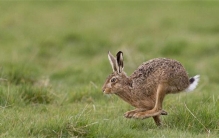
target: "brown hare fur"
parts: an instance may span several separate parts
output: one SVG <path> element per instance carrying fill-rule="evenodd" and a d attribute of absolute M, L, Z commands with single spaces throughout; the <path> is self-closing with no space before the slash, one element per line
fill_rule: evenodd
<path fill-rule="evenodd" d="M 156 58 L 148 61 L 139 66 L 129 77 L 126 74 L 123 70 L 124 69 L 123 62 L 123 54 L 120 50 L 115 57 L 109 52 L 108 57 L 113 70 L 113 73 L 107 78 L 105 83 L 102 89 L 105 94 L 116 94 L 125 101 L 135 107 L 137 109 L 126 112 L 124 115 L 127 118 L 138 118 L 142 119 L 152 117 L 157 125 L 161 125 L 160 115 L 167 115 L 166 111 L 162 110 L 162 103 L 164 98 L 166 94 L 174 93 L 178 93 L 182 91 L 191 91 L 195 89 L 198 83 L 199 79 L 199 74 L 189 79 L 188 75 L 185 69 L 181 64 L 181 63 L 177 61 L 172 59 L 162 58 Z"/>

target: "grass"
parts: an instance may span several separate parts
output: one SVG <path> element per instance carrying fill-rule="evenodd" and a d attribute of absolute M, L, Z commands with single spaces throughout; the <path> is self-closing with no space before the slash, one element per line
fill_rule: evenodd
<path fill-rule="evenodd" d="M 219 3 L 211 1 L 207 2 L 113 2 L 69 2 L 38 2 L 34 1 L 20 2 L 6 2 L 0 2 L 1 19 L 0 24 L 0 101 L 0 137 L 118 137 L 124 137 L 128 138 L 139 137 L 219 137 L 219 98 L 218 93 L 219 73 L 218 55 L 219 49 L 219 33 L 218 21 Z M 190 76 L 201 74 L 201 80 L 197 89 L 192 93 L 182 93 L 175 95 L 168 95 L 164 102 L 164 109 L 168 112 L 168 116 L 162 116 L 163 126 L 158 128 L 151 118 L 143 120 L 127 119 L 123 117 L 123 113 L 134 108 L 114 95 L 108 96 L 102 94 L 101 89 L 106 77 L 111 73 L 111 68 L 106 55 L 109 50 L 114 54 L 121 49 L 124 53 L 126 73 L 130 74 L 143 62 L 156 57 L 165 57 L 177 59 L 185 66 Z"/>

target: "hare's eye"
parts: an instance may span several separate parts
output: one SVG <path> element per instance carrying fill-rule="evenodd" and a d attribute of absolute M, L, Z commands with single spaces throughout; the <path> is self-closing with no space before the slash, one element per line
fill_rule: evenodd
<path fill-rule="evenodd" d="M 112 78 L 111 81 L 111 82 L 115 82 L 116 80 L 116 78 Z"/>

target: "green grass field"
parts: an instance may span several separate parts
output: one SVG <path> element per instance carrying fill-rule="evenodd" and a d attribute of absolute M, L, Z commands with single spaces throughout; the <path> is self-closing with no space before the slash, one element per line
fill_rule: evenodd
<path fill-rule="evenodd" d="M 42 2 L 6 2 L 0 2 L 0 76 L 0 137 L 75 137 L 106 138 L 162 137 L 168 138 L 172 137 L 193 138 L 219 137 L 219 36 L 219 2 L 213 2 L 139 2 Z M 201 74 L 201 80 L 196 90 L 191 93 L 183 93 L 166 96 L 164 103 L 164 109 L 168 112 L 168 116 L 162 116 L 163 126 L 157 127 L 151 118 L 143 120 L 127 119 L 123 117 L 124 112 L 134 109 L 115 95 L 103 95 L 101 88 L 106 78 L 112 71 L 107 56 L 109 49 L 114 55 L 120 50 L 124 51 L 125 65 L 125 70 L 129 75 L 143 62 L 155 57 L 164 57 L 176 59 L 184 65 L 190 76 Z"/>

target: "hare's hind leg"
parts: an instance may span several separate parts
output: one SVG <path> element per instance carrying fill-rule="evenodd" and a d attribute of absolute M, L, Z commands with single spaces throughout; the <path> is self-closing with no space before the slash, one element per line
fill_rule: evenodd
<path fill-rule="evenodd" d="M 159 84 L 157 89 L 156 100 L 154 108 L 151 110 L 146 111 L 142 112 L 135 113 L 133 116 L 134 118 L 138 118 L 142 119 L 150 117 L 152 117 L 160 115 L 166 115 L 167 113 L 163 110 L 162 109 L 162 103 L 166 93 L 167 89 L 166 90 L 167 86 L 165 83 L 161 83 L 163 84 Z"/>
<path fill-rule="evenodd" d="M 153 116 L 153 118 L 157 126 L 161 126 L 161 124 L 160 115 L 156 116 Z"/>

